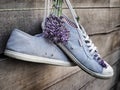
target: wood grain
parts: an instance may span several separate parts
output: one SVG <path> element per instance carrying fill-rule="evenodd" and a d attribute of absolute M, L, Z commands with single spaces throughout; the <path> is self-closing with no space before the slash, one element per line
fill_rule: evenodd
<path fill-rule="evenodd" d="M 120 30 L 119 32 L 120 28 L 119 30 L 108 34 L 100 34 L 91 36 L 91 38 L 94 43 L 97 47 L 97 48 L 99 51 L 102 57 L 103 57 L 109 54 L 110 52 L 115 50 L 119 48 L 120 46 L 120 38 L 118 38 L 120 35 Z"/>
<path fill-rule="evenodd" d="M 16 1 L 18 0 L 10 0 L 12 1 L 6 0 L 1 0 L 0 3 L 0 9 L 13 8 L 39 8 L 43 9 L 44 7 L 44 0 L 22 0 Z M 81 0 L 70 0 L 73 6 L 77 8 L 82 7 L 109 7 L 110 1 L 111 0 L 85 0 L 87 1 Z M 63 6 L 66 7 L 66 5 Z"/>
<path fill-rule="evenodd" d="M 77 67 L 65 67 L 53 66 L 41 64 L 32 63 L 24 62 L 12 59 L 8 59 L 8 60 L 0 62 L 0 86 L 1 90 L 10 90 L 8 89 L 13 90 L 42 90 L 42 88 L 52 84 L 58 81 L 62 78 L 62 79 L 68 76 L 73 72 L 74 74 L 74 70 L 77 71 L 76 68 Z"/>
<path fill-rule="evenodd" d="M 81 70 L 77 67 L 58 67 L 52 66 L 41 64 L 29 63 L 16 60 L 12 59 L 8 59 L 8 60 L 0 62 L 0 82 L 2 86 L 0 86 L 3 90 L 7 90 L 9 88 L 13 88 L 13 90 L 16 90 L 18 87 L 18 90 L 22 89 L 23 90 L 33 90 L 31 89 L 39 90 L 38 88 L 42 89 L 46 87 L 48 87 L 54 84 L 59 82 L 60 81 L 62 83 L 61 80 L 65 80 L 65 82 L 69 82 L 64 78 L 67 78 L 68 76 L 73 74 Z M 99 36 L 100 35 L 94 36 L 92 37 L 93 41 L 99 40 L 99 42 L 95 44 L 97 44 L 99 45 L 98 47 L 100 51 L 100 53 L 103 52 L 102 55 L 111 65 L 115 63 L 118 59 L 120 54 L 119 51 L 114 54 L 113 51 L 117 49 L 118 48 L 117 44 L 111 47 L 111 42 L 112 41 L 116 41 L 118 44 L 117 39 L 113 40 L 110 38 L 113 38 L 113 36 L 117 37 L 119 37 L 115 35 L 119 32 L 116 32 L 117 33 L 113 33 L 111 35 Z M 77 79 L 74 75 L 73 77 L 75 81 L 73 82 L 76 82 L 75 86 L 77 90 L 78 85 L 85 84 L 87 81 L 89 77 L 88 75 L 86 76 L 82 71 L 82 75 L 81 77 L 82 79 L 82 76 L 85 76 L 85 78 L 83 80 L 84 83 L 81 83 L 81 84 L 77 82 L 76 81 Z M 103 48 L 102 45 L 103 45 L 106 40 L 107 42 L 107 39 L 110 43 L 106 43 L 108 44 L 103 46 L 107 46 Z M 69 85 L 74 84 L 71 82 L 71 84 L 68 84 L 68 86 L 64 86 L 67 88 Z M 5 87 L 5 86 L 7 82 L 8 87 Z M 63 82 L 63 84 L 59 84 L 60 86 L 65 84 Z M 107 48 L 106 47 L 109 47 L 110 49 L 110 50 Z M 88 77 L 87 80 L 86 78 L 87 76 Z M 110 54 L 111 52 L 112 54 L 112 55 Z M 108 56 L 108 58 L 105 57 Z M 81 78 L 80 80 L 80 82 L 81 82 Z M 100 45 L 98 44 L 101 43 Z M 70 78 L 69 80 L 71 80 Z"/>
<path fill-rule="evenodd" d="M 41 23 L 43 16 L 43 10 L 32 10 L 30 11 L 19 11 L 1 12 L 0 15 L 0 44 L 0 53 L 3 53 L 6 43 L 11 32 L 14 28 L 17 28 L 34 35 L 34 34 L 39 33 L 42 31 L 41 28 Z M 80 9 L 75 11 L 77 11 L 79 16 L 80 16 L 80 20 L 82 24 L 85 28 L 88 34 L 105 33 L 109 31 L 114 30 L 115 27 L 116 29 L 116 25 L 119 25 L 120 21 L 120 13 L 119 8 L 117 9 Z M 71 15 L 69 11 L 65 9 L 64 11 L 66 15 L 68 15 L 71 19 Z"/>
<path fill-rule="evenodd" d="M 94 78 L 87 74 L 77 67 L 64 67 L 41 64 L 26 62 L 21 61 L 10 58 L 5 59 L 4 61 L 1 57 L 0 60 L 0 90 L 54 90 L 79 90 L 77 89 L 84 90 L 109 90 L 117 81 L 120 70 L 118 67 L 120 67 L 120 64 L 115 62 L 119 62 L 120 56 L 120 37 L 119 39 L 120 33 L 120 0 L 70 0 L 72 3 L 74 7 L 77 12 L 78 16 L 80 16 L 80 21 L 81 23 L 85 28 L 87 32 L 91 37 L 91 38 L 97 47 L 101 55 L 106 61 L 112 65 L 115 71 L 115 75 L 112 79 L 103 81 L 98 79 Z M 44 11 L 44 0 L 0 0 L 0 54 L 4 52 L 5 46 L 9 37 L 10 34 L 14 28 L 17 28 L 28 33 L 32 35 L 42 32 L 41 25 L 42 20 Z M 69 11 L 64 4 L 63 8 L 65 9 L 62 11 L 72 19 L 71 15 Z M 20 9 L 25 8 L 34 8 L 34 9 L 30 10 L 11 10 L 13 11 L 5 10 L 2 9 Z M 36 8 L 39 8 L 35 10 L 34 10 Z"/>
<path fill-rule="evenodd" d="M 120 0 L 110 0 L 110 7 L 120 7 Z"/>
<path fill-rule="evenodd" d="M 105 90 L 110 90 L 110 88 L 116 84 L 118 80 L 117 80 L 119 77 L 120 73 L 120 69 L 117 67 L 120 67 L 120 63 L 119 62 L 117 63 L 113 66 L 115 74 L 114 77 L 108 80 L 101 80 L 97 79 L 90 81 L 82 88 L 79 89 L 82 90 L 102 90 L 100 89 Z"/>
<path fill-rule="evenodd" d="M 117 75 L 112 78 L 108 80 L 101 80 L 94 78 L 90 76 L 82 71 L 76 73 L 70 76 L 65 79 L 64 79 L 60 82 L 59 82 L 56 84 L 52 85 L 52 86 L 45 89 L 46 90 L 61 90 L 59 89 L 63 90 L 67 90 L 69 87 L 69 90 L 86 90 L 85 88 L 87 87 L 87 90 L 94 90 L 98 90 L 102 88 L 102 86 L 104 86 L 103 88 L 102 90 L 108 90 L 110 89 L 105 89 L 104 87 L 111 88 L 109 87 L 113 87 L 111 86 L 114 85 L 115 80 L 118 78 L 119 74 L 119 72 L 118 72 L 119 70 L 117 72 L 117 68 L 120 64 L 118 65 L 114 65 L 118 60 L 118 56 L 120 55 L 120 51 L 118 50 L 104 58 L 105 60 L 109 62 L 110 59 L 112 58 L 113 63 L 112 61 L 111 66 L 112 64 L 115 70 L 115 75 Z M 88 84 L 96 85 L 94 86 L 92 86 Z M 103 83 L 104 81 L 105 85 L 101 83 Z M 94 84 L 92 83 L 93 81 L 94 83 Z M 109 86 L 107 85 L 112 85 L 110 86 Z M 107 83 L 105 82 L 107 81 Z"/>

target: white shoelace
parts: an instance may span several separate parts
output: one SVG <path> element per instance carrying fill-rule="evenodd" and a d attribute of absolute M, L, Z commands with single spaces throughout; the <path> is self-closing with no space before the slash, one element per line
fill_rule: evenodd
<path fill-rule="evenodd" d="M 106 67 L 107 67 L 103 60 L 101 58 L 100 54 L 98 52 L 97 48 L 89 37 L 86 33 L 81 34 L 83 35 L 84 39 L 85 42 L 88 48 L 90 53 L 93 57 L 93 59 L 95 59 L 101 66 Z M 83 32 L 84 32 L 84 31 L 83 30 Z"/>
<path fill-rule="evenodd" d="M 86 33 L 83 34 L 83 37 L 84 37 L 86 44 L 88 46 L 88 48 L 92 56 L 95 52 L 97 52 L 97 49 L 95 45 L 92 43 L 92 41 Z M 78 30 L 82 30 L 80 29 L 78 22 L 76 19 L 77 18 L 77 14 L 75 12 L 69 0 L 66 0 L 66 3 L 68 5 L 68 7 L 70 10 L 76 25 L 78 29 Z M 97 55 L 99 59 L 100 55 L 97 53 L 98 55 Z M 78 34 L 81 34 L 78 32 Z M 81 25 L 81 24 L 80 24 Z M 79 35 L 80 36 L 80 35 Z M 81 38 L 81 37 L 80 38 Z"/>
<path fill-rule="evenodd" d="M 85 40 L 87 46 L 88 46 L 89 51 L 90 51 L 91 55 L 94 55 L 95 60 L 97 60 L 99 64 L 100 63 L 103 67 L 106 67 L 105 64 L 102 59 L 100 58 L 100 55 L 98 54 L 96 46 L 92 43 L 92 40 L 89 38 L 89 36 L 85 33 L 82 34 Z M 78 21 L 76 19 L 77 18 L 77 15 L 76 12 L 74 10 L 69 0 L 65 0 L 68 7 L 72 15 L 76 25 L 78 29 L 77 30 L 81 31 L 80 26 L 83 26 L 80 23 L 78 24 Z M 80 33 L 78 31 L 79 36 L 81 40 L 81 36 Z M 80 25 L 80 26 L 79 25 Z M 83 31 L 84 32 L 84 31 Z"/>
<path fill-rule="evenodd" d="M 84 40 L 85 38 L 86 45 L 87 45 L 89 50 L 92 56 L 93 54 L 94 56 L 94 54 L 97 50 L 97 48 L 93 43 L 91 39 L 90 39 L 88 35 L 84 34 L 83 33 Z"/>

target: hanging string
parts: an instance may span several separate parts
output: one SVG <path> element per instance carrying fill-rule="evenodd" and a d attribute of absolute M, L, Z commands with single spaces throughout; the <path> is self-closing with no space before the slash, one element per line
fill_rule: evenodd
<path fill-rule="evenodd" d="M 47 0 L 45 0 L 45 4 L 44 11 L 44 16 L 43 21 L 44 23 L 46 16 L 47 18 L 47 12 L 46 14 L 47 10 Z"/>
<path fill-rule="evenodd" d="M 77 19 L 77 15 L 73 9 L 73 8 L 69 0 L 66 0 L 66 3 L 71 12 L 71 13 L 76 24 L 78 28 L 79 29 L 80 29 Z"/>
<path fill-rule="evenodd" d="M 79 25 L 80 25 L 82 24 L 78 24 L 77 17 L 77 15 L 74 10 L 69 0 L 65 0 L 67 5 L 70 10 L 74 20 L 76 24 L 78 29 L 77 31 L 79 35 L 79 37 L 81 40 L 81 36 L 79 31 L 78 30 L 81 30 Z M 81 47 L 82 45 L 82 43 L 80 39 L 79 41 Z"/>
<path fill-rule="evenodd" d="M 50 0 L 46 0 L 48 1 L 48 2 L 47 6 L 48 4 L 47 9 L 47 16 L 48 16 L 50 12 L 49 7 L 50 9 Z"/>

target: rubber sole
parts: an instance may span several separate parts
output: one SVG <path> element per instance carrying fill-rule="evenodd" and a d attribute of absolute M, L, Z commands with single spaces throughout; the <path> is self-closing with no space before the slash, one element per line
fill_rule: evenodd
<path fill-rule="evenodd" d="M 63 60 L 50 59 L 50 58 L 41 57 L 30 55 L 17 52 L 9 50 L 5 50 L 4 54 L 7 56 L 20 60 L 32 62 L 39 63 L 50 64 L 60 66 L 73 66 L 71 63 L 63 61 Z"/>
<path fill-rule="evenodd" d="M 87 73 L 97 78 L 104 79 L 108 79 L 112 77 L 113 75 L 114 74 L 109 75 L 105 75 L 100 73 L 97 73 L 91 70 L 86 67 L 76 59 L 74 55 L 63 45 L 60 43 L 56 44 L 58 45 L 58 47 L 62 49 L 74 63 L 75 63 L 83 70 Z"/>

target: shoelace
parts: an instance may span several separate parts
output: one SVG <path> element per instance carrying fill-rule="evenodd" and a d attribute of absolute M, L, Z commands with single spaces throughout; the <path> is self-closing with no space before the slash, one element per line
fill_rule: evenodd
<path fill-rule="evenodd" d="M 86 33 L 83 33 L 83 36 L 86 44 L 88 48 L 91 55 L 93 55 L 93 59 L 95 59 L 101 66 L 106 68 L 107 66 L 104 62 L 104 60 L 102 60 L 100 54 L 98 52 L 97 48 L 89 37 Z"/>
<path fill-rule="evenodd" d="M 104 60 L 102 60 L 100 54 L 98 53 L 97 47 L 94 44 L 85 31 L 84 28 L 80 26 L 80 30 L 82 30 L 82 35 L 90 53 L 93 57 L 94 60 L 96 60 L 102 67 L 107 67 L 107 65 L 104 63 Z M 73 27 L 76 28 L 76 30 L 78 30 L 78 33 L 80 37 L 79 38 L 81 39 L 81 36 L 79 32 L 79 29 L 77 29 L 77 27 L 75 23 L 71 21 L 65 16 L 62 17 L 65 18 L 67 24 L 67 23 Z M 80 46 L 82 46 L 81 40 L 79 40 L 80 41 Z M 81 32 L 81 31 L 80 31 Z"/>
<path fill-rule="evenodd" d="M 89 42 L 85 44 L 88 46 L 88 50 L 89 49 L 91 54 L 95 53 L 94 56 L 95 60 L 97 60 L 99 64 L 103 67 L 107 68 L 107 66 L 104 61 L 104 60 L 101 59 L 99 53 L 98 55 L 97 49 L 90 39 L 89 40 L 89 36 L 87 34 L 83 34 L 84 36 L 82 37 L 84 37 L 86 42 Z M 81 24 L 78 24 L 78 22 L 76 18 L 77 18 L 77 15 L 74 10 L 69 0 L 65 0 L 67 5 L 70 10 L 76 25 L 78 29 L 76 30 L 78 30 L 79 38 L 81 39 L 80 35 L 79 30 L 81 30 L 79 25 Z M 81 42 L 79 43 L 82 44 Z M 82 40 L 78 40 L 80 41 Z"/>
<path fill-rule="evenodd" d="M 96 50 L 97 52 L 97 47 L 93 44 L 91 39 L 90 39 L 88 35 L 84 34 L 83 35 L 83 36 L 87 46 L 88 46 L 88 48 L 92 56 L 95 52 Z"/>

